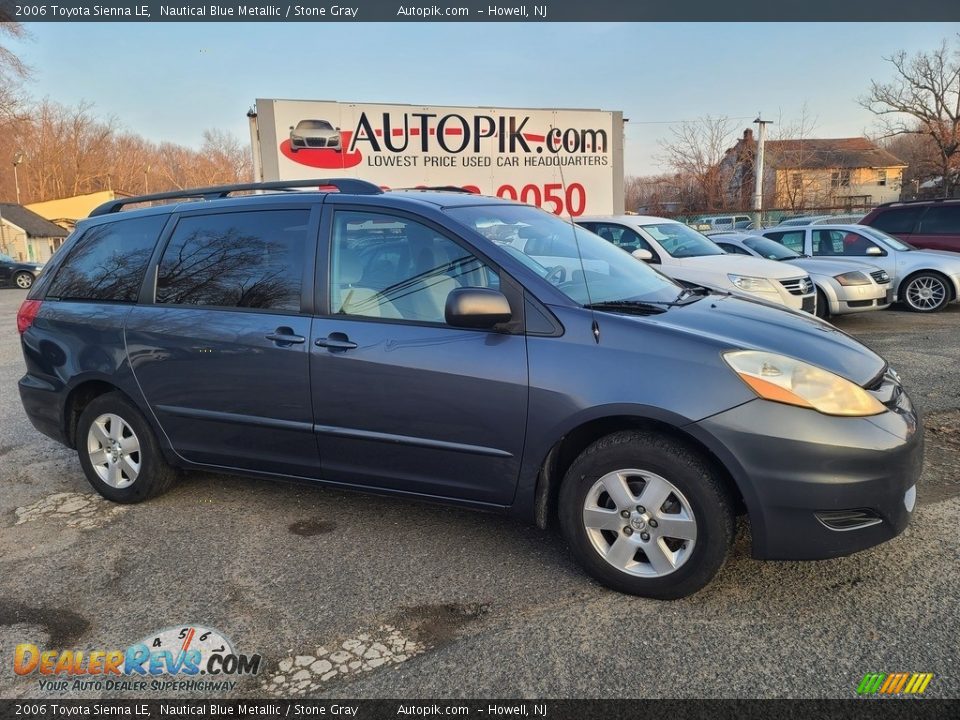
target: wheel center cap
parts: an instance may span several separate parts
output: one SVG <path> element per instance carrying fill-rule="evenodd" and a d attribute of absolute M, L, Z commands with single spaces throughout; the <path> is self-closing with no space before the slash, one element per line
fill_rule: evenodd
<path fill-rule="evenodd" d="M 646 520 L 642 516 L 637 514 L 633 514 L 630 519 L 630 526 L 635 530 L 639 531 L 645 529 L 647 525 Z"/>

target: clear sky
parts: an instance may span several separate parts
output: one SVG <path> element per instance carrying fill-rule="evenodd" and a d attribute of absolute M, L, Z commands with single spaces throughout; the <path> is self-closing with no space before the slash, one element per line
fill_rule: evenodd
<path fill-rule="evenodd" d="M 628 119 L 626 169 L 629 175 L 658 172 L 659 141 L 669 135 L 670 122 L 711 114 L 740 118 L 745 128 L 760 110 L 768 118 L 797 116 L 805 104 L 819 137 L 855 136 L 870 130 L 873 117 L 855 103 L 873 78 L 886 79 L 892 73 L 882 58 L 902 48 L 910 52 L 931 49 L 960 30 L 960 24 L 734 24 L 640 24 L 324 23 L 30 24 L 31 38 L 15 46 L 35 70 L 30 93 L 69 103 L 92 101 L 100 114 L 115 116 L 124 127 L 152 139 L 198 145 L 204 128 L 225 128 L 244 140 L 248 137 L 245 113 L 256 97 L 447 105 L 598 108 L 623 111 Z"/>

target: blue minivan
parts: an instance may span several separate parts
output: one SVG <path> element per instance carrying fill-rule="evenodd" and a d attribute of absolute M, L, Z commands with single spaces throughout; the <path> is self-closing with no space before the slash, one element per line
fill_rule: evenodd
<path fill-rule="evenodd" d="M 74 449 L 92 487 L 111 501 L 132 504 L 166 491 L 181 470 L 198 469 L 293 480 L 457 504 L 515 515 L 544 527 L 556 520 L 577 561 L 594 577 L 616 590 L 657 598 L 683 598 L 706 585 L 726 560 L 738 514 L 748 515 L 756 558 L 815 559 L 847 554 L 893 538 L 908 525 L 922 462 L 922 428 L 897 375 L 882 358 L 837 329 L 811 316 L 723 293 L 681 286 L 596 235 L 534 207 L 462 192 L 384 191 L 362 180 L 325 180 L 215 187 L 112 201 L 83 221 L 39 277 L 17 315 L 27 370 L 19 385 L 24 408 L 37 429 Z"/>

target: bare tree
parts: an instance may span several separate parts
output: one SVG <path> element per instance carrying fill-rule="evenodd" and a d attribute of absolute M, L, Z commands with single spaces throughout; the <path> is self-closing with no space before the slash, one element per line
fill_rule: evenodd
<path fill-rule="evenodd" d="M 951 196 L 960 179 L 960 47 L 951 47 L 945 39 L 938 48 L 928 53 L 921 52 L 912 57 L 901 51 L 886 59 L 894 67 L 894 79 L 889 82 L 872 81 L 869 93 L 859 101 L 861 105 L 879 117 L 884 135 L 888 137 L 899 135 L 924 135 L 931 138 L 937 149 L 943 198 Z"/>
<path fill-rule="evenodd" d="M 663 151 L 661 160 L 678 175 L 688 178 L 698 197 L 691 199 L 690 208 L 705 211 L 721 209 L 725 206 L 726 188 L 721 161 L 732 143 L 735 123 L 727 117 L 706 115 L 695 121 L 684 122 L 670 129 L 672 138 L 661 143 Z"/>

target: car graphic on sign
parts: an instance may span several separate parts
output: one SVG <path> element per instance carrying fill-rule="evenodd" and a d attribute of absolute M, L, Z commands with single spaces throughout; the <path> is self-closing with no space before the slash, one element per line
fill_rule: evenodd
<path fill-rule="evenodd" d="M 302 119 L 294 126 L 290 126 L 290 150 L 295 153 L 303 149 L 326 148 L 333 149 L 339 152 L 341 148 L 341 140 L 339 128 L 334 126 L 328 121 L 321 119 Z"/>

